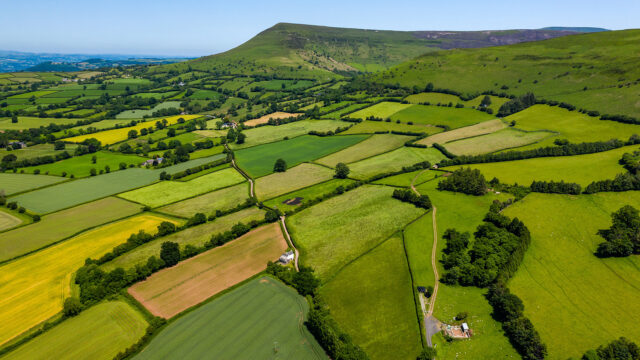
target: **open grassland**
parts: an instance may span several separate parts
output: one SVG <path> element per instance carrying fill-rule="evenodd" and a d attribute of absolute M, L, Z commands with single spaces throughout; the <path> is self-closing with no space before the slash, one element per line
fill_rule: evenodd
<path fill-rule="evenodd" d="M 624 153 L 638 150 L 639 146 L 629 146 L 599 153 L 572 156 L 536 158 L 523 160 L 478 164 L 465 165 L 446 168 L 444 170 L 453 170 L 463 167 L 469 167 L 480 170 L 487 179 L 498 178 L 501 182 L 509 184 L 517 183 L 521 185 L 529 186 L 533 181 L 558 181 L 573 182 L 585 186 L 594 181 L 609 179 L 613 178 L 618 174 L 626 172 L 618 162 Z"/>
<path fill-rule="evenodd" d="M 146 109 L 126 110 L 116 115 L 116 119 L 138 119 L 142 118 L 146 116 L 152 116 L 154 112 L 161 110 L 173 108 L 178 109 L 180 108 L 180 101 L 167 101 L 156 105 L 150 109 Z"/>
<path fill-rule="evenodd" d="M 430 148 L 426 149 L 409 147 L 403 147 L 399 149 L 349 164 L 351 171 L 350 176 L 359 179 L 367 179 L 377 174 L 402 170 L 401 169 L 406 166 L 410 166 L 421 162 L 428 161 L 433 164 L 438 162 L 445 158 L 441 152 L 434 148 Z"/>
<path fill-rule="evenodd" d="M 65 150 L 54 150 L 54 144 L 38 144 L 36 145 L 30 146 L 22 149 L 14 150 L 10 152 L 0 152 L 0 153 L 3 158 L 5 155 L 12 154 L 16 156 L 18 160 L 28 159 L 36 157 L 49 156 L 49 155 L 53 156 L 60 153 L 66 151 L 71 154 L 75 149 L 77 145 L 71 144 L 66 144 Z"/>
<path fill-rule="evenodd" d="M 82 266 L 87 257 L 97 257 L 111 250 L 114 246 L 124 243 L 131 233 L 137 233 L 140 229 L 154 234 L 158 225 L 167 219 L 155 215 L 145 214 L 106 225 L 83 233 L 59 244 L 0 266 L 0 327 L 0 345 L 53 316 L 62 310 L 63 300 L 70 295 L 70 285 L 72 273 Z"/>
<path fill-rule="evenodd" d="M 294 241 L 302 253 L 301 259 L 304 264 L 313 267 L 321 278 L 326 281 L 344 266 L 388 237 L 422 214 L 423 210 L 419 209 L 412 205 L 401 202 L 391 197 L 393 189 L 388 187 L 365 185 L 341 195 L 304 210 L 288 218 L 289 230 Z"/>
<path fill-rule="evenodd" d="M 169 204 L 218 189 L 233 185 L 245 181 L 245 178 L 232 168 L 228 168 L 213 173 L 202 176 L 186 182 L 172 181 L 164 181 L 145 187 L 121 194 L 119 196 L 126 199 L 147 205 L 153 208 Z"/>
<path fill-rule="evenodd" d="M 509 98 L 501 97 L 490 95 L 491 104 L 487 107 L 495 113 L 497 113 L 499 109 L 502 105 L 510 100 Z M 466 106 L 479 107 L 481 103 L 485 96 L 481 95 L 477 97 L 464 103 Z"/>
<path fill-rule="evenodd" d="M 501 150 L 515 148 L 539 142 L 555 134 L 545 131 L 533 131 L 529 132 L 517 130 L 512 128 L 508 128 L 493 133 L 469 138 L 451 142 L 446 144 L 446 149 L 452 153 L 458 155 L 477 155 L 489 153 Z"/>
<path fill-rule="evenodd" d="M 289 210 L 293 210 L 297 207 L 309 201 L 327 194 L 331 193 L 341 186 L 345 187 L 355 181 L 348 179 L 333 179 L 328 181 L 327 181 L 285 194 L 264 202 L 265 205 L 271 208 L 277 208 L 284 212 Z M 297 204 L 288 202 L 293 199 L 298 199 Z"/>
<path fill-rule="evenodd" d="M 275 261 L 288 247 L 281 230 L 280 225 L 276 222 L 253 230 L 239 238 L 217 248 L 212 249 L 193 258 L 186 260 L 171 268 L 166 269 L 154 274 L 145 280 L 132 286 L 128 291 L 151 312 L 158 316 L 169 318 L 244 280 L 264 270 L 268 261 Z"/>
<path fill-rule="evenodd" d="M 236 160 L 239 166 L 251 176 L 256 177 L 264 176 L 273 172 L 273 168 L 276 160 L 280 158 L 285 160 L 288 167 L 292 167 L 306 161 L 314 160 L 353 145 L 367 138 L 367 135 L 333 136 L 321 137 L 308 135 L 304 135 L 292 139 L 265 144 L 240 150 L 235 153 Z"/>
<path fill-rule="evenodd" d="M 422 144 L 430 146 L 434 143 L 443 144 L 452 141 L 477 136 L 492 133 L 504 129 L 507 125 L 499 119 L 495 119 L 464 127 L 432 135 L 424 139 L 417 141 L 418 144 Z"/>
<path fill-rule="evenodd" d="M 311 131 L 320 131 L 318 132 L 333 131 L 339 127 L 343 127 L 349 125 L 344 122 L 336 120 L 303 120 L 295 122 L 276 126 L 264 126 L 244 131 L 246 139 L 244 144 L 232 144 L 231 147 L 237 149 L 249 147 L 281 140 L 286 137 L 291 138 L 309 133 Z"/>
<path fill-rule="evenodd" d="M 424 125 L 411 125 L 404 123 L 381 121 L 364 121 L 353 126 L 348 130 L 341 134 L 373 134 L 377 132 L 389 132 L 393 131 L 404 132 L 431 134 L 435 134 L 441 132 L 442 128 Z"/>
<path fill-rule="evenodd" d="M 477 110 L 466 108 L 460 108 L 436 106 L 413 105 L 405 109 L 394 114 L 390 117 L 392 121 L 411 122 L 415 124 L 447 126 L 452 129 L 473 125 L 485 121 L 493 119 L 495 117 L 488 114 Z"/>
<path fill-rule="evenodd" d="M 479 107 L 481 102 L 485 96 L 483 95 L 477 97 L 471 100 L 465 101 L 461 99 L 458 96 L 449 94 L 429 92 L 431 93 L 422 93 L 410 95 L 403 99 L 413 104 L 427 103 L 434 105 L 441 104 L 446 105 L 450 103 L 454 105 L 458 104 L 462 104 L 468 107 Z M 487 107 L 492 109 L 494 113 L 498 111 L 501 105 L 510 100 L 509 99 L 490 95 L 491 104 Z"/>
<path fill-rule="evenodd" d="M 128 166 L 131 164 L 136 166 L 147 159 L 136 155 L 129 155 L 107 151 L 100 151 L 95 153 L 74 157 L 53 163 L 29 167 L 20 169 L 28 173 L 32 173 L 37 169 L 43 174 L 62 176 L 63 171 L 68 176 L 73 175 L 77 178 L 90 176 L 91 169 L 96 169 L 98 172 L 105 169 L 108 165 L 110 171 L 115 171 L 119 169 L 119 164 L 124 163 Z M 92 159 L 95 155 L 96 163 L 94 164 Z"/>
<path fill-rule="evenodd" d="M 0 173 L 0 192 L 4 192 L 5 195 L 10 195 L 16 193 L 34 189 L 49 185 L 55 184 L 66 180 L 66 179 L 58 177 L 42 175 L 20 174 L 14 173 Z"/>
<path fill-rule="evenodd" d="M 257 198 L 261 200 L 265 200 L 306 187 L 331 179 L 334 173 L 332 169 L 317 165 L 304 163 L 290 169 L 285 172 L 280 172 L 259 178 L 255 182 L 255 190 Z"/>
<path fill-rule="evenodd" d="M 127 139 L 129 131 L 134 130 L 140 132 L 140 130 L 148 128 L 155 128 L 155 123 L 160 120 L 166 119 L 169 126 L 177 123 L 179 118 L 183 118 L 185 120 L 189 120 L 200 117 L 200 115 L 177 115 L 163 118 L 159 118 L 139 123 L 134 126 L 124 128 L 108 130 L 96 133 L 83 135 L 65 139 L 66 141 L 79 143 L 90 138 L 95 138 L 105 144 L 113 144 Z"/>
<path fill-rule="evenodd" d="M 0 209 L 0 231 L 3 231 L 17 226 L 23 223 L 23 221 L 21 218 L 10 213 L 4 209 Z M 0 242 L 4 240 L 0 239 Z M 2 249 L 1 245 L 0 249 Z"/>
<path fill-rule="evenodd" d="M 390 117 L 394 114 L 400 111 L 412 106 L 411 104 L 404 104 L 396 102 L 382 102 L 366 108 L 353 113 L 348 116 L 351 118 L 355 118 L 364 120 L 369 117 L 373 117 L 385 119 Z"/>
<path fill-rule="evenodd" d="M 492 309 L 485 297 L 486 290 L 473 287 L 450 286 L 440 283 L 434 313 L 436 318 L 444 322 L 451 322 L 457 313 L 465 311 L 469 313 L 467 321 L 474 333 L 472 340 L 447 342 L 441 335 L 434 336 L 433 341 L 437 344 L 438 356 L 444 359 L 479 359 L 518 358 L 518 355 L 504 335 L 500 324 L 491 317 Z M 437 210 L 436 216 L 438 232 L 437 255 L 437 263 L 439 274 L 444 274 L 444 269 L 440 262 L 446 243 L 441 237 L 448 228 L 454 228 L 462 232 L 466 231 L 473 233 L 481 222 L 494 200 L 504 201 L 511 196 L 507 194 L 489 194 L 482 196 L 475 196 L 436 190 L 437 181 L 430 181 L 417 187 L 420 193 L 428 195 Z M 431 267 L 431 255 L 422 253 L 426 248 L 432 246 L 433 234 L 428 225 L 415 223 L 406 228 L 405 239 L 412 272 L 425 282 L 434 279 L 427 274 L 419 275 Z M 421 244 L 423 236 L 431 245 Z M 432 218 L 430 213 L 427 218 Z"/>
<path fill-rule="evenodd" d="M 404 143 L 413 138 L 411 137 L 398 135 L 384 134 L 376 134 L 352 146 L 320 159 L 317 162 L 334 168 L 337 163 L 349 163 L 353 162 L 401 147 Z"/>
<path fill-rule="evenodd" d="M 609 228 L 611 224 L 610 214 L 625 205 L 640 207 L 640 192 L 626 192 L 576 196 L 541 194 L 531 194 L 505 211 L 506 215 L 521 219 L 531 231 L 532 241 L 522 264 L 510 283 L 510 289 L 524 301 L 526 315 L 530 318 L 549 350 L 549 358 L 560 359 L 579 356 L 588 350 L 623 336 L 637 343 L 640 337 L 635 324 L 640 322 L 640 284 L 640 259 L 636 254 L 625 258 L 600 259 L 594 255 L 597 245 L 604 240 L 596 234 L 599 229 Z"/>
<path fill-rule="evenodd" d="M 190 217 L 197 213 L 212 214 L 217 210 L 225 211 L 245 202 L 249 197 L 249 185 L 247 182 L 211 192 L 166 206 L 157 209 L 158 211 L 177 216 Z"/>
<path fill-rule="evenodd" d="M 42 217 L 41 221 L 0 234 L 0 262 L 5 261 L 41 248 L 66 238 L 86 229 L 135 214 L 141 210 L 139 205 L 118 198 L 110 197 L 47 215 Z"/>
<path fill-rule="evenodd" d="M 409 187 L 414 180 L 415 179 L 414 185 L 416 186 L 434 178 L 438 176 L 441 173 L 430 171 L 419 170 L 411 172 L 399 174 L 381 179 L 372 183 L 376 184 L 387 185 L 401 187 Z"/>
<path fill-rule="evenodd" d="M 435 286 L 435 278 L 431 263 L 431 257 L 433 245 L 433 227 L 432 214 L 429 212 L 407 226 L 403 231 L 403 235 L 408 261 L 413 277 L 416 286 Z"/>
<path fill-rule="evenodd" d="M 39 128 L 42 126 L 46 126 L 50 124 L 64 125 L 75 124 L 79 119 L 55 118 L 48 118 L 32 117 L 18 116 L 18 123 L 12 123 L 12 118 L 0 119 L 0 129 L 5 130 L 23 130 L 33 128 Z"/>
<path fill-rule="evenodd" d="M 274 357 L 285 359 L 314 360 L 327 358 L 315 339 L 302 324 L 308 310 L 308 303 L 292 289 L 269 277 L 262 277 L 253 280 L 179 318 L 160 333 L 135 359 L 139 360 L 164 358 L 165 359 L 178 358 L 188 360 L 198 360 L 204 358 L 229 359 L 270 359 Z M 278 354 L 273 355 L 275 346 Z"/>
<path fill-rule="evenodd" d="M 299 116 L 300 114 L 295 113 L 279 112 L 275 112 L 270 114 L 243 122 L 243 125 L 248 126 L 254 126 L 262 124 L 267 124 L 270 119 L 274 119 L 274 120 L 290 118 Z"/>
<path fill-rule="evenodd" d="M 346 266 L 329 282 L 321 288 L 321 293 L 326 299 L 332 314 L 342 329 L 352 336 L 354 342 L 362 347 L 372 360 L 395 359 L 414 360 L 422 349 L 420 327 L 417 317 L 411 278 L 401 236 L 394 236 Z"/>
<path fill-rule="evenodd" d="M 123 301 L 113 301 L 99 304 L 86 310 L 76 317 L 71 318 L 58 325 L 16 349 L 2 359 L 10 360 L 81 359 L 92 359 L 111 360 L 118 352 L 123 351 L 141 338 L 145 333 L 147 323 L 141 313 Z"/>
<path fill-rule="evenodd" d="M 240 222 L 247 224 L 254 220 L 256 221 L 264 219 L 265 211 L 254 207 L 217 218 L 213 221 L 183 230 L 158 239 L 155 239 L 128 252 L 103 265 L 102 268 L 107 271 L 120 267 L 127 269 L 139 264 L 145 263 L 150 256 L 154 256 L 159 257 L 162 242 L 169 241 L 177 243 L 183 248 L 188 244 L 196 246 L 204 246 L 207 241 L 210 240 L 212 235 L 230 230 L 232 226 Z"/>

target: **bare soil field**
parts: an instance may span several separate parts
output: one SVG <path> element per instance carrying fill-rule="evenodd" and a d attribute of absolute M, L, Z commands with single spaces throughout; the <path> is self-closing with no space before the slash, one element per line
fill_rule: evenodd
<path fill-rule="evenodd" d="M 248 126 L 254 126 L 263 124 L 268 123 L 269 119 L 282 119 L 300 116 L 301 114 L 294 113 L 280 112 L 275 112 L 270 114 L 262 116 L 262 117 L 254 119 L 249 120 L 243 123 L 243 125 Z"/>

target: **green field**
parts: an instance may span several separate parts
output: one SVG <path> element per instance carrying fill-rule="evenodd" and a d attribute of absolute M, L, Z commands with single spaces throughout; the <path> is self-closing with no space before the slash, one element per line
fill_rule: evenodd
<path fill-rule="evenodd" d="M 53 155 L 67 151 L 71 155 L 77 146 L 74 144 L 66 144 L 65 150 L 54 150 L 54 144 L 38 144 L 21 149 L 15 150 L 8 152 L 1 152 L 0 157 L 10 154 L 16 155 L 18 160 L 28 159 L 32 158 Z"/>
<path fill-rule="evenodd" d="M 180 108 L 180 101 L 167 101 L 157 105 L 150 109 L 146 110 L 140 110 L 142 109 L 134 110 L 127 110 L 120 113 L 115 117 L 118 119 L 139 119 L 148 116 L 146 117 L 152 116 L 153 113 L 160 110 L 167 109 L 176 108 Z"/>
<path fill-rule="evenodd" d="M 259 200 L 267 200 L 277 196 L 331 179 L 334 173 L 331 169 L 321 166 L 307 163 L 303 163 L 284 172 L 274 173 L 264 177 L 258 178 L 255 182 L 255 193 Z"/>
<path fill-rule="evenodd" d="M 444 144 L 448 142 L 492 133 L 503 129 L 507 126 L 501 119 L 495 119 L 473 125 L 439 133 L 417 141 L 418 144 L 430 146 L 434 143 Z"/>
<path fill-rule="evenodd" d="M 636 343 L 640 341 L 640 335 L 635 326 L 640 320 L 640 272 L 640 259 L 636 254 L 625 258 L 614 258 L 600 259 L 594 255 L 597 245 L 604 240 L 595 233 L 611 226 L 610 214 L 625 205 L 640 207 L 640 191 L 576 196 L 541 194 L 531 194 L 521 201 L 506 209 L 505 214 L 512 217 L 516 216 L 525 223 L 531 232 L 532 242 L 518 271 L 510 283 L 511 290 L 522 299 L 525 305 L 525 315 L 530 318 L 548 348 L 549 358 L 558 359 L 578 357 L 586 351 L 624 336 Z"/>
<path fill-rule="evenodd" d="M 418 170 L 412 172 L 404 173 L 384 178 L 373 182 L 375 184 L 387 185 L 401 187 L 409 187 L 414 180 L 415 179 L 414 185 L 416 186 L 434 178 L 441 174 L 437 172 L 435 174 L 431 171 Z"/>
<path fill-rule="evenodd" d="M 423 148 L 402 147 L 402 148 L 376 156 L 365 159 L 348 165 L 351 170 L 350 176 L 359 179 L 367 179 L 377 174 L 401 170 L 404 166 L 410 166 L 421 162 L 428 161 L 434 164 L 444 159 L 444 155 L 434 148 L 422 149 Z"/>
<path fill-rule="evenodd" d="M 185 217 L 191 217 L 197 213 L 212 214 L 217 210 L 224 211 L 233 208 L 242 203 L 249 198 L 249 185 L 247 182 L 211 192 L 185 200 L 174 203 L 157 209 L 158 211 L 173 215 Z"/>
<path fill-rule="evenodd" d="M 364 121 L 357 124 L 342 134 L 372 134 L 378 132 L 389 132 L 393 131 L 417 133 L 424 133 L 429 135 L 441 132 L 443 129 L 437 127 L 418 124 L 419 125 L 410 125 L 405 123 L 401 123 L 381 121 Z"/>
<path fill-rule="evenodd" d="M 349 115 L 350 118 L 362 119 L 364 120 L 371 116 L 383 119 L 390 118 L 394 114 L 407 108 L 413 106 L 409 104 L 404 104 L 396 102 L 382 102 L 350 114 Z"/>
<path fill-rule="evenodd" d="M 236 144 L 230 145 L 234 149 L 239 149 L 281 140 L 285 137 L 291 138 L 306 134 L 310 131 L 333 131 L 339 127 L 347 126 L 350 124 L 337 120 L 304 120 L 277 126 L 264 126 L 244 131 L 246 138 L 245 143 L 240 145 Z"/>
<path fill-rule="evenodd" d="M 37 169 L 43 174 L 62 176 L 63 171 L 68 176 L 74 175 L 77 178 L 90 176 L 91 169 L 96 169 L 97 173 L 103 170 L 108 166 L 112 172 L 119 170 L 119 164 L 124 162 L 127 166 L 132 165 L 137 166 L 148 159 L 135 155 L 129 155 L 106 151 L 98 151 L 98 152 L 75 157 L 52 163 L 19 169 L 25 171 L 25 173 L 32 173 Z M 96 156 L 96 163 L 94 164 L 92 158 Z"/>
<path fill-rule="evenodd" d="M 62 125 L 75 124 L 79 119 L 53 118 L 46 118 L 32 117 L 18 116 L 18 123 L 12 123 L 10 118 L 0 119 L 0 129 L 5 130 L 21 130 L 33 128 L 38 128 L 42 126 L 46 126 L 50 124 L 55 124 Z"/>
<path fill-rule="evenodd" d="M 215 190 L 236 184 L 245 181 L 245 178 L 232 168 L 227 168 L 186 182 L 172 181 L 164 181 L 138 189 L 118 195 L 125 199 L 147 205 L 153 208 L 169 204 Z"/>
<path fill-rule="evenodd" d="M 10 229 L 22 224 L 25 220 L 29 218 L 28 216 L 24 216 L 24 218 L 16 213 L 18 212 L 12 213 L 9 209 L 0 208 L 0 232 Z"/>
<path fill-rule="evenodd" d="M 446 149 L 452 153 L 458 155 L 477 155 L 495 152 L 501 150 L 516 148 L 522 146 L 539 142 L 546 138 L 554 135 L 553 133 L 544 131 L 533 131 L 529 132 L 521 131 L 512 128 L 508 128 L 493 133 L 474 137 L 455 141 L 446 144 Z"/>
<path fill-rule="evenodd" d="M 288 167 L 292 167 L 306 161 L 314 160 L 353 145 L 367 138 L 367 135 L 335 136 L 320 137 L 316 136 L 306 135 L 287 140 L 252 147 L 237 151 L 235 155 L 238 166 L 248 173 L 252 177 L 259 177 L 272 173 L 275 161 L 280 158 L 285 160 Z"/>
<path fill-rule="evenodd" d="M 398 135 L 384 134 L 376 134 L 352 146 L 317 160 L 318 163 L 332 167 L 341 162 L 344 163 L 350 163 L 385 152 L 390 151 L 402 146 L 407 141 L 412 139 L 412 137 Z"/>
<path fill-rule="evenodd" d="M 348 263 L 375 246 L 402 228 L 408 223 L 422 214 L 423 210 L 417 208 L 412 205 L 401 202 L 391 197 L 392 188 L 387 187 L 366 185 L 348 192 L 341 196 L 333 198 L 304 210 L 287 219 L 289 230 L 293 239 L 301 253 L 301 260 L 303 264 L 313 267 L 321 278 L 326 281 Z"/>
<path fill-rule="evenodd" d="M 235 359 L 243 358 L 250 359 L 326 359 L 324 352 L 313 337 L 301 323 L 308 310 L 308 303 L 292 289 L 269 277 L 262 277 L 253 280 L 201 306 L 179 318 L 160 333 L 141 353 L 134 357 L 138 360 L 163 358 L 198 359 L 206 358 Z"/>
<path fill-rule="evenodd" d="M 0 173 L 0 192 L 4 192 L 5 195 L 9 195 L 24 191 L 36 189 L 41 187 L 58 183 L 66 180 L 66 179 L 58 177 L 42 175 L 20 174 L 14 173 Z"/>
<path fill-rule="evenodd" d="M 481 122 L 490 120 L 496 117 L 486 113 L 472 109 L 466 108 L 460 108 L 436 106 L 413 105 L 394 114 L 390 117 L 392 121 L 411 122 L 415 124 L 448 126 L 452 129 L 473 125 Z"/>
<path fill-rule="evenodd" d="M 203 100 L 216 100 L 218 99 L 223 95 L 215 91 L 209 90 L 204 90 L 198 89 L 189 97 L 190 99 Z"/>
<path fill-rule="evenodd" d="M 14 350 L 4 357 L 5 360 L 33 359 L 98 359 L 111 360 L 119 352 L 134 344 L 144 335 L 147 324 L 142 314 L 123 301 L 112 301 L 99 304 L 83 312 L 78 316 L 65 321 Z"/>
<path fill-rule="evenodd" d="M 320 289 L 330 308 L 331 313 L 342 329 L 352 336 L 355 343 L 361 346 L 372 360 L 400 359 L 415 360 L 422 349 L 421 336 L 413 294 L 412 283 L 401 236 L 392 237 L 346 266 L 330 281 Z"/>
<path fill-rule="evenodd" d="M 429 103 L 432 105 L 442 104 L 447 105 L 451 102 L 454 106 L 457 104 L 462 104 L 468 107 L 479 107 L 484 95 L 479 96 L 471 100 L 465 101 L 461 99 L 457 96 L 448 94 L 430 92 L 432 93 L 421 93 L 407 96 L 404 100 L 414 104 L 425 103 Z M 488 107 L 495 113 L 499 110 L 500 106 L 509 100 L 508 98 L 504 98 L 490 95 L 489 98 L 491 99 L 491 103 Z"/>
<path fill-rule="evenodd" d="M 575 182 L 585 187 L 593 181 L 612 179 L 618 174 L 625 172 L 624 168 L 617 163 L 624 153 L 638 150 L 639 146 L 629 146 L 609 151 L 591 154 L 571 156 L 537 158 L 522 160 L 457 166 L 444 169 L 452 170 L 464 167 L 479 169 L 488 180 L 497 177 L 501 182 L 509 184 L 517 183 L 521 185 L 529 186 L 533 181 L 556 181 Z"/>
<path fill-rule="evenodd" d="M 332 193 L 337 187 L 341 186 L 345 187 L 355 181 L 348 179 L 333 179 L 328 181 L 327 181 L 285 194 L 264 202 L 264 205 L 272 208 L 276 208 L 282 211 L 294 210 L 297 207 L 313 199 L 321 197 L 322 195 Z M 301 198 L 299 204 L 287 204 L 286 201 L 297 198 Z"/>

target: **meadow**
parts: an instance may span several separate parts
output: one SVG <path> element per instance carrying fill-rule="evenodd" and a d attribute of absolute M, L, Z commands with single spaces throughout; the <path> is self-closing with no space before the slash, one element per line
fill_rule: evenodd
<path fill-rule="evenodd" d="M 405 100 L 412 104 L 429 103 L 432 105 L 440 104 L 445 105 L 450 103 L 454 105 L 458 104 L 462 104 L 468 107 L 479 107 L 484 95 L 475 98 L 471 100 L 465 101 L 455 95 L 441 93 L 430 92 L 426 93 L 420 93 L 407 96 L 404 100 Z M 490 95 L 491 104 L 487 107 L 495 113 L 499 110 L 500 106 L 510 100 L 506 98 Z"/>
<path fill-rule="evenodd" d="M 381 242 L 422 214 L 423 210 L 391 198 L 392 188 L 386 187 L 365 185 L 348 192 L 341 196 L 333 198 L 295 214 L 287 219 L 288 228 L 293 240 L 300 251 L 302 264 L 313 267 L 321 279 L 327 281 L 341 268 Z"/>
<path fill-rule="evenodd" d="M 110 171 L 118 171 L 120 163 L 124 163 L 128 166 L 133 165 L 137 166 L 148 159 L 135 155 L 129 155 L 107 151 L 99 151 L 95 153 L 78 156 L 52 163 L 19 169 L 25 171 L 25 173 L 32 173 L 37 170 L 41 173 L 47 175 L 52 175 L 61 176 L 65 172 L 67 177 L 73 175 L 77 178 L 90 176 L 91 169 L 98 171 L 105 170 L 108 165 Z M 95 155 L 96 163 L 92 160 Z"/>
<path fill-rule="evenodd" d="M 507 125 L 499 119 L 494 119 L 469 126 L 460 128 L 445 132 L 439 133 L 417 141 L 418 144 L 430 146 L 434 143 L 443 144 L 452 141 L 482 135 L 489 134 L 504 129 Z"/>
<path fill-rule="evenodd" d="M 2 358 L 6 360 L 65 359 L 84 359 L 111 360 L 116 354 L 137 342 L 145 333 L 147 323 L 142 314 L 123 301 L 112 301 L 99 304 L 86 310 L 76 317 L 71 318 L 54 327 L 48 331 L 19 347 Z"/>
<path fill-rule="evenodd" d="M 168 205 L 157 209 L 157 211 L 177 216 L 186 217 L 191 217 L 197 213 L 212 214 L 217 210 L 225 211 L 233 208 L 242 203 L 249 198 L 249 184 L 247 182 L 231 186 Z"/>
<path fill-rule="evenodd" d="M 335 171 L 325 167 L 313 164 L 303 163 L 284 172 L 280 172 L 259 178 L 255 182 L 255 189 L 256 197 L 261 200 L 267 200 L 280 195 L 318 183 L 331 179 Z"/>
<path fill-rule="evenodd" d="M 238 166 L 248 173 L 252 177 L 259 177 L 272 173 L 274 164 L 277 159 L 281 158 L 285 160 L 288 167 L 292 167 L 306 161 L 314 160 L 358 143 L 368 137 L 366 135 L 334 136 L 321 137 L 309 135 L 303 135 L 292 139 L 256 146 L 249 148 L 238 150 L 235 155 Z"/>
<path fill-rule="evenodd" d="M 308 303 L 292 289 L 269 277 L 259 277 L 203 305 L 179 318 L 160 333 L 135 359 L 139 360 L 165 358 L 179 358 L 187 360 L 194 360 L 206 357 L 225 359 L 245 358 L 258 359 L 269 359 L 274 357 L 274 350 L 277 358 L 307 360 L 326 359 L 326 356 L 306 327 L 300 325 L 308 310 Z"/>
<path fill-rule="evenodd" d="M 600 259 L 594 255 L 597 245 L 604 240 L 596 232 L 611 226 L 610 214 L 625 205 L 640 207 L 640 192 L 623 192 L 576 196 L 541 194 L 531 194 L 521 201 L 506 209 L 505 214 L 512 217 L 516 216 L 525 223 L 531 232 L 532 241 L 522 264 L 510 283 L 511 290 L 522 299 L 525 305 L 525 315 L 530 318 L 549 350 L 549 357 L 561 359 L 579 356 L 588 350 L 623 336 L 637 343 L 640 337 L 635 325 L 640 319 L 640 304 L 637 300 L 640 296 L 640 259 L 634 255 L 624 258 L 614 258 Z"/>
<path fill-rule="evenodd" d="M 402 123 L 382 121 L 364 121 L 353 126 L 348 130 L 341 134 L 372 134 L 382 132 L 390 132 L 395 131 L 399 132 L 422 133 L 430 135 L 441 132 L 443 129 L 441 128 L 419 124 L 410 125 L 406 123 Z"/>
<path fill-rule="evenodd" d="M 351 171 L 350 176 L 359 179 L 367 179 L 377 174 L 402 170 L 401 169 L 406 166 L 410 166 L 421 162 L 428 161 L 433 164 L 437 163 L 445 158 L 443 154 L 434 148 L 430 148 L 426 149 L 409 147 L 403 147 L 399 149 L 349 164 L 348 165 Z"/>
<path fill-rule="evenodd" d="M 120 113 L 116 115 L 116 119 L 140 119 L 140 118 L 152 116 L 154 112 L 161 110 L 174 108 L 179 109 L 180 107 L 180 101 L 167 101 L 159 104 L 150 109 L 145 109 L 127 110 Z"/>
<path fill-rule="evenodd" d="M 437 106 L 414 105 L 397 112 L 390 116 L 392 121 L 411 122 L 415 124 L 420 124 L 436 126 L 447 126 L 452 129 L 473 125 L 481 122 L 490 120 L 496 117 L 486 113 L 472 109 L 466 108 L 460 108 Z"/>
<path fill-rule="evenodd" d="M 0 306 L 4 311 L 0 312 L 0 344 L 3 344 L 34 326 L 50 318 L 62 310 L 63 299 L 70 296 L 70 289 L 72 273 L 82 266 L 87 257 L 97 257 L 109 251 L 115 246 L 125 242 L 130 234 L 142 230 L 154 234 L 159 224 L 167 219 L 151 214 L 143 214 L 90 230 L 61 243 L 0 266 Z"/>
<path fill-rule="evenodd" d="M 445 148 L 452 153 L 458 155 L 477 155 L 495 152 L 501 150 L 516 148 L 527 145 L 539 142 L 546 138 L 556 135 L 552 133 L 544 131 L 533 131 L 529 132 L 517 130 L 512 128 L 508 128 L 488 134 L 455 141 L 446 144 Z"/>
<path fill-rule="evenodd" d="M 404 104 L 396 102 L 382 102 L 350 114 L 349 117 L 352 118 L 361 119 L 365 120 L 369 117 L 375 117 L 384 119 L 389 118 L 394 114 L 398 112 L 407 108 L 413 106 L 409 104 Z"/>
<path fill-rule="evenodd" d="M 21 192 L 31 190 L 65 181 L 66 179 L 58 177 L 42 175 L 21 174 L 15 173 L 0 173 L 0 192 L 4 192 L 5 195 L 10 195 Z"/>
<path fill-rule="evenodd" d="M 308 202 L 309 201 L 327 194 L 331 193 L 341 186 L 345 187 L 346 186 L 353 183 L 355 181 L 348 179 L 331 179 L 331 180 L 320 183 L 291 192 L 285 194 L 264 202 L 264 205 L 274 209 L 276 208 L 284 212 L 289 210 L 293 210 L 297 207 Z M 300 197 L 298 204 L 287 204 L 286 201 Z"/>
<path fill-rule="evenodd" d="M 79 119 L 55 118 L 44 118 L 34 117 L 18 116 L 18 123 L 12 123 L 12 118 L 0 119 L 0 129 L 5 130 L 23 130 L 33 128 L 38 128 L 42 126 L 46 126 L 50 124 L 55 124 L 62 125 L 75 124 Z"/>
<path fill-rule="evenodd" d="M 341 121 L 335 120 L 304 120 L 276 126 L 264 126 L 244 131 L 246 139 L 244 144 L 231 144 L 232 149 L 240 149 L 281 140 L 287 137 L 291 138 L 309 133 L 311 131 L 318 131 L 322 132 L 329 131 L 334 131 L 336 128 L 348 125 Z"/>
<path fill-rule="evenodd" d="M 255 229 L 237 239 L 184 261 L 173 267 L 159 271 L 141 282 L 135 284 L 129 288 L 129 292 L 154 315 L 170 318 L 183 311 L 232 286 L 243 281 L 264 270 L 268 261 L 275 261 L 288 247 L 281 230 L 280 224 L 276 222 Z"/>
<path fill-rule="evenodd" d="M 4 209 L 0 209 L 0 232 L 7 230 L 22 224 L 24 220 L 19 216 L 10 212 L 10 211 Z M 1 245 L 0 249 L 2 249 Z"/>
<path fill-rule="evenodd" d="M 387 185 L 399 187 L 410 187 L 413 181 L 415 186 L 417 186 L 421 184 L 438 176 L 441 173 L 430 171 L 418 170 L 413 172 L 404 173 L 388 177 L 378 180 L 374 181 L 373 184 Z"/>
<path fill-rule="evenodd" d="M 55 150 L 53 144 L 36 144 L 38 145 L 29 146 L 25 148 L 16 150 L 12 150 L 11 152 L 2 152 L 2 157 L 9 154 L 12 154 L 16 156 L 18 160 L 28 159 L 30 158 L 46 156 L 53 155 L 66 151 L 72 154 L 77 146 L 73 144 L 65 144 L 65 150 Z"/>
<path fill-rule="evenodd" d="M 273 120 L 290 118 L 299 116 L 301 114 L 282 112 L 276 112 L 243 122 L 243 126 L 254 126 L 268 123 L 270 119 L 275 119 Z"/>
<path fill-rule="evenodd" d="M 326 166 L 334 167 L 338 163 L 349 163 L 353 162 L 398 148 L 403 146 L 405 142 L 410 140 L 413 138 L 407 136 L 387 134 L 376 134 L 358 143 L 343 150 L 336 152 L 315 161 Z"/>

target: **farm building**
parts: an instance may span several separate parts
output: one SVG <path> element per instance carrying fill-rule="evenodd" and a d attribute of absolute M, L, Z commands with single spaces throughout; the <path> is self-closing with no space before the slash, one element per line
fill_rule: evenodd
<path fill-rule="evenodd" d="M 280 256 L 279 261 L 283 264 L 287 264 L 293 260 L 294 260 L 295 256 L 293 251 L 290 250 L 290 251 L 285 252 L 284 254 Z"/>
<path fill-rule="evenodd" d="M 147 160 L 140 165 L 144 166 L 152 166 L 160 164 L 163 162 L 163 157 L 157 157 L 159 158 L 151 159 Z"/>

